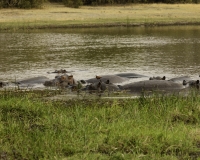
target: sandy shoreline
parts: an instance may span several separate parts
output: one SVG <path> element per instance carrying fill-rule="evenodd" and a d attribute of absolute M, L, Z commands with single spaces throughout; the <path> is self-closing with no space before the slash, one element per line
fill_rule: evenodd
<path fill-rule="evenodd" d="M 20 9 L 0 9 L 0 30 L 11 29 L 25 29 L 60 28 L 88 27 L 102 27 L 125 26 L 155 26 L 178 25 L 200 25 L 200 4 L 135 4 L 124 6 L 99 6 L 95 7 L 89 6 L 84 6 L 78 9 L 72 8 L 68 8 L 62 5 L 56 4 L 47 4 L 41 9 L 32 9 L 28 10 Z"/>

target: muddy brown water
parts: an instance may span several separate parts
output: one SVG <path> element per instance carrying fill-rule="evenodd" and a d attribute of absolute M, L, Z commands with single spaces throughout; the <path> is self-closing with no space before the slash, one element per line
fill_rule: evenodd
<path fill-rule="evenodd" d="M 39 76 L 45 76 L 49 78 L 54 78 L 55 74 L 50 74 L 46 73 L 59 69 L 65 69 L 77 79 L 77 80 L 93 78 L 97 75 L 101 75 L 123 73 L 135 73 L 149 76 L 166 76 L 168 80 L 170 78 L 186 75 L 198 78 L 200 66 L 200 26 L 170 26 L 166 27 L 121 27 L 101 28 L 69 29 L 34 30 L 19 32 L 0 32 L 0 81 L 10 81 L 19 80 Z M 142 79 L 135 79 L 131 81 L 137 81 Z"/>

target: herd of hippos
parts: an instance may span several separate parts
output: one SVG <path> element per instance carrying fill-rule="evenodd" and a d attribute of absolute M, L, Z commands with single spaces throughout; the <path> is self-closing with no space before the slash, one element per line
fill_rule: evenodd
<path fill-rule="evenodd" d="M 97 76 L 94 78 L 83 80 L 76 80 L 72 75 L 68 75 L 66 70 L 62 69 L 60 70 L 56 70 L 53 72 L 47 72 L 50 73 L 55 73 L 57 74 L 54 79 L 50 79 L 44 76 L 36 77 L 19 81 L 13 82 L 0 82 L 0 87 L 3 88 L 7 86 L 17 85 L 19 87 L 25 87 L 32 86 L 40 84 L 44 85 L 46 87 L 56 87 L 64 89 L 69 88 L 72 90 L 78 90 L 87 91 L 91 93 L 95 92 L 102 93 L 105 91 L 111 92 L 114 91 L 126 91 L 126 93 L 135 94 L 140 94 L 145 92 L 150 93 L 157 91 L 167 93 L 173 93 L 183 91 L 188 91 L 188 89 L 195 88 L 199 89 L 199 80 L 195 78 L 195 80 L 188 76 L 184 76 L 168 79 L 164 76 L 165 77 L 150 77 L 143 75 L 132 73 L 122 73 L 111 75 L 107 75 Z M 148 79 L 135 82 L 129 82 L 130 79 L 135 78 L 139 79 L 145 77 Z"/>

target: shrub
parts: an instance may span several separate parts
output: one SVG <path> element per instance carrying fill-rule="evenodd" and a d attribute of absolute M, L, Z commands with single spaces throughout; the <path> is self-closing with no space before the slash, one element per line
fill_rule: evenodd
<path fill-rule="evenodd" d="M 0 0 L 0 8 L 16 8 L 14 7 L 19 8 L 40 8 L 44 2 L 46 0 Z"/>

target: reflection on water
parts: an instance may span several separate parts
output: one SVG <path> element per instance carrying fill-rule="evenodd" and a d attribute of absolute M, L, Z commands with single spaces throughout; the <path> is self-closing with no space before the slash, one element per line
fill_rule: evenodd
<path fill-rule="evenodd" d="M 199 51 L 200 41 L 200 27 L 196 26 L 185 26 L 177 27 L 151 27 L 125 28 L 121 27 L 113 28 L 73 29 L 39 30 L 16 33 L 0 33 L 0 61 L 1 65 L 0 70 L 0 80 L 7 80 L 20 79 L 42 75 L 53 77 L 54 75 L 47 74 L 48 71 L 53 71 L 56 69 L 65 69 L 69 71 L 73 71 L 72 74 L 78 79 L 85 79 L 93 77 L 96 75 L 119 73 L 120 72 L 132 72 L 152 76 L 162 76 L 173 77 L 179 75 L 193 75 L 198 76 L 200 67 L 200 55 Z"/>

